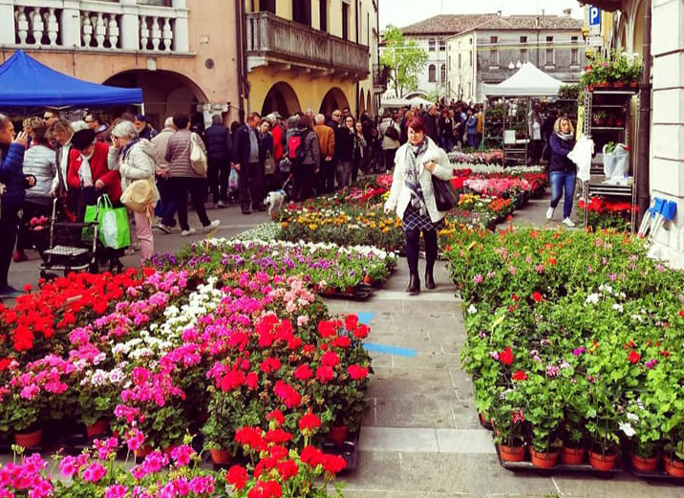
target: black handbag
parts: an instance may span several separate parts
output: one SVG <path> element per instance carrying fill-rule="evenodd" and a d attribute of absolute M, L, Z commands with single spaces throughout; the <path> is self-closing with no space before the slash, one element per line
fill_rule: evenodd
<path fill-rule="evenodd" d="M 437 210 L 443 212 L 449 211 L 455 207 L 458 201 L 458 194 L 452 183 L 449 181 L 445 181 L 438 178 L 434 175 L 432 176 L 433 187 Z"/>

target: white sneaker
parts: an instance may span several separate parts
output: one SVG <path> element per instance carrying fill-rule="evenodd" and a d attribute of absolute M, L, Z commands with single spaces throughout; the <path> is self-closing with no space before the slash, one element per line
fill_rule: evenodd
<path fill-rule="evenodd" d="M 549 207 L 546 213 L 546 219 L 548 220 L 552 220 L 555 209 L 556 208 L 550 207 Z"/>
<path fill-rule="evenodd" d="M 220 224 L 220 220 L 213 220 L 211 223 L 203 228 L 204 232 L 204 233 L 208 233 L 217 228 Z"/>
<path fill-rule="evenodd" d="M 228 207 L 228 204 L 225 202 L 221 200 L 217 203 L 218 208 L 223 208 Z"/>
<path fill-rule="evenodd" d="M 181 236 L 183 237 L 187 237 L 195 234 L 196 232 L 197 231 L 193 228 L 188 229 L 190 230 L 185 230 L 181 231 Z"/>
<path fill-rule="evenodd" d="M 563 220 L 562 223 L 571 228 L 577 227 L 576 226 L 576 224 L 568 217 Z"/>

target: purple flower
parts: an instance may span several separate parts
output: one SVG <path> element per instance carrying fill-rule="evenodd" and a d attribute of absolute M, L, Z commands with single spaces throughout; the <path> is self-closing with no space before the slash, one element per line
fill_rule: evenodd
<path fill-rule="evenodd" d="M 575 356 L 579 356 L 584 353 L 586 352 L 586 348 L 582 347 L 581 347 L 573 350 L 573 355 Z"/>
<path fill-rule="evenodd" d="M 473 277 L 473 281 L 477 284 L 483 282 L 484 278 L 482 275 L 479 274 Z"/>
<path fill-rule="evenodd" d="M 651 369 L 656 366 L 657 362 L 657 359 L 651 359 L 646 363 L 646 367 L 647 369 Z"/>

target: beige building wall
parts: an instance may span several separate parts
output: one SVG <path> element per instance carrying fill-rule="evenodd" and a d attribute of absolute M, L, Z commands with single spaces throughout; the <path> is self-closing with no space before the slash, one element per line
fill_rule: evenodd
<path fill-rule="evenodd" d="M 270 110 L 275 102 L 285 100 L 289 113 L 311 109 L 315 112 L 330 113 L 330 102 L 335 101 L 342 107 L 348 106 L 354 114 L 360 114 L 367 110 L 370 114 L 375 114 L 379 105 L 379 94 L 374 93 L 372 73 L 372 66 L 378 62 L 377 50 L 379 35 L 377 11 L 377 0 L 358 0 L 358 18 L 356 4 L 357 0 L 327 0 L 327 34 L 341 39 L 343 32 L 343 5 L 348 5 L 348 41 L 369 47 L 370 55 L 367 62 L 363 61 L 363 65 L 368 68 L 369 76 L 360 81 L 347 74 L 326 74 L 325 72 L 298 67 L 285 67 L 273 64 L 260 66 L 248 71 L 249 93 L 249 111 L 264 112 Z M 293 22 L 293 2 L 289 0 L 277 0 L 275 4 L 276 16 Z M 311 29 L 320 31 L 320 1 L 311 0 Z M 261 3 L 257 0 L 253 3 L 246 0 L 245 9 L 247 13 L 260 11 Z M 273 92 L 277 92 L 277 97 L 274 101 Z M 302 66 L 306 66 L 306 61 L 302 61 Z"/>
<path fill-rule="evenodd" d="M 108 83 L 120 86 L 142 86 L 144 95 L 146 112 L 157 126 L 161 125 L 165 117 L 179 111 L 187 112 L 196 111 L 199 104 L 209 104 L 207 113 L 227 111 L 227 103 L 238 104 L 235 0 L 187 0 L 188 30 L 187 35 L 188 51 L 168 53 L 161 51 L 139 51 L 120 49 L 89 49 L 60 47 L 54 48 L 42 46 L 38 51 L 29 46 L 3 47 L 4 59 L 9 58 L 16 48 L 22 48 L 34 58 L 56 70 L 81 79 L 97 83 Z M 237 108 L 226 119 L 237 119 Z M 0 18 L 0 26 L 5 22 Z"/>

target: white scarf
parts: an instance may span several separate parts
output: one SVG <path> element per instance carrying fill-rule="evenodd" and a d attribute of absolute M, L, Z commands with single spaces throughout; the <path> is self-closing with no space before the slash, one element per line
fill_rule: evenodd
<path fill-rule="evenodd" d="M 89 160 L 93 155 L 87 156 L 80 154 L 83 160 L 78 172 L 81 183 L 83 187 L 92 187 L 93 183 L 92 174 L 89 162 Z"/>

